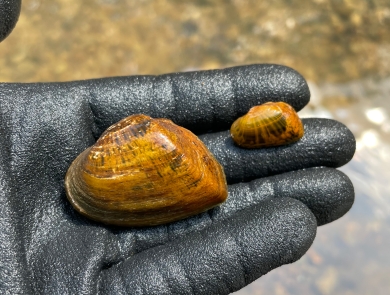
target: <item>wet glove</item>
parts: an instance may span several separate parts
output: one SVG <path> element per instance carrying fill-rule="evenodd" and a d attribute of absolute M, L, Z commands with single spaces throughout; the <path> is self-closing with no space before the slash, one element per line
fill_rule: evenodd
<path fill-rule="evenodd" d="M 220 70 L 152 76 L 121 77 L 62 83 L 0 84 L 0 126 L 1 130 L 0 153 L 0 258 L 0 290 L 3 294 L 227 294 L 241 288 L 274 268 L 297 260 L 307 251 L 314 239 L 317 225 L 328 223 L 342 216 L 351 207 L 354 197 L 353 187 L 347 177 L 335 168 L 348 162 L 353 155 L 355 147 L 354 137 L 346 127 L 336 121 L 324 119 L 304 119 L 305 136 L 299 141 L 290 145 L 272 148 L 248 150 L 235 146 L 227 130 L 234 119 L 246 112 L 251 106 L 269 101 L 285 101 L 298 110 L 309 101 L 309 92 L 305 81 L 297 72 L 285 67 L 273 65 L 254 65 Z M 205 213 L 168 225 L 139 229 L 111 227 L 91 221 L 77 213 L 66 199 L 64 188 L 64 176 L 70 164 L 78 154 L 93 143 L 103 130 L 120 119 L 134 113 L 144 113 L 154 117 L 166 117 L 197 133 L 224 168 L 229 186 L 228 202 Z"/>

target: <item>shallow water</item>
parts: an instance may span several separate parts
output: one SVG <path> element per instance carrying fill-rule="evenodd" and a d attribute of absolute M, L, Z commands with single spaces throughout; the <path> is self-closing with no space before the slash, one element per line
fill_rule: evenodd
<path fill-rule="evenodd" d="M 99 0 L 93 1 L 63 0 L 24 0 L 20 20 L 15 30 L 0 46 L 0 81 L 11 82 L 61 81 L 109 76 L 141 74 L 156 74 L 176 71 L 219 68 L 250 63 L 278 63 L 296 68 L 309 82 L 312 95 L 310 104 L 300 112 L 301 116 L 334 118 L 346 124 L 357 137 L 357 151 L 352 161 L 341 168 L 353 181 L 356 193 L 356 201 L 350 212 L 337 221 L 319 228 L 315 242 L 306 255 L 296 263 L 276 269 L 235 294 L 239 295 L 260 294 L 389 294 L 390 252 L 390 188 L 388 184 L 390 177 L 390 107 L 388 102 L 390 94 L 390 3 L 386 0 L 379 1 L 325 0 L 302 1 L 292 0 L 262 1 L 224 0 L 172 1 Z"/>

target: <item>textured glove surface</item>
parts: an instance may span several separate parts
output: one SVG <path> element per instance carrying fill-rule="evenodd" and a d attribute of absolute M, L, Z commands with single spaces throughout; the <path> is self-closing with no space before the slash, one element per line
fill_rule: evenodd
<path fill-rule="evenodd" d="M 19 17 L 20 12 L 21 8 L 21 0 L 0 0 L 0 42 L 4 40 L 11 32 L 15 26 Z"/>
<path fill-rule="evenodd" d="M 315 236 L 317 225 L 328 223 L 345 214 L 353 204 L 354 194 L 349 178 L 333 168 L 346 164 L 352 157 L 355 149 L 355 139 L 346 127 L 336 121 L 321 119 L 304 119 L 305 134 L 302 140 L 292 145 L 268 149 L 248 150 L 238 148 L 232 143 L 227 130 L 232 122 L 254 105 L 269 101 L 285 101 L 298 110 L 308 103 L 310 95 L 306 82 L 298 73 L 286 67 L 271 65 L 254 65 L 220 70 L 152 76 L 122 77 L 62 83 L 0 84 L 0 124 L 2 139 L 0 143 L 0 294 L 227 294 L 239 289 L 278 266 L 296 261 L 308 250 Z M 198 134 L 224 167 L 229 185 L 229 200 L 220 206 L 200 215 L 167 225 L 141 229 L 109 227 L 88 220 L 75 212 L 66 199 L 63 180 L 67 169 L 76 156 L 95 141 L 105 128 L 126 116 L 135 113 L 144 113 L 153 117 L 166 117 Z"/>

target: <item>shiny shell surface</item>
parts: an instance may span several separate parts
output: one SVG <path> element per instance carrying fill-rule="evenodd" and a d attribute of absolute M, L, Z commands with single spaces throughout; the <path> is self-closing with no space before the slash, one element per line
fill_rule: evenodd
<path fill-rule="evenodd" d="M 301 138 L 304 133 L 304 127 L 296 111 L 289 105 L 283 102 L 270 102 L 258 106 L 252 107 L 247 114 L 237 119 L 232 125 L 230 131 L 233 141 L 239 146 L 245 148 L 256 148 L 276 146 L 293 143 Z"/>
<path fill-rule="evenodd" d="M 122 120 L 108 128 L 101 136 L 94 145 L 83 152 L 73 161 L 65 177 L 65 186 L 68 199 L 76 210 L 82 214 L 94 220 L 108 224 L 137 227 L 163 224 L 182 219 L 205 211 L 223 202 L 227 197 L 227 185 L 223 169 L 206 147 L 195 135 L 188 130 L 177 125 L 167 119 L 156 119 L 143 115 L 133 115 Z"/>

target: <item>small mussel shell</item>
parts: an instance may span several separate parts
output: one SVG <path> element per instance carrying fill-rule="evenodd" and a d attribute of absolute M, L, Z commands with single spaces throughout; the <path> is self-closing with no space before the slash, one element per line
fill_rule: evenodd
<path fill-rule="evenodd" d="M 108 128 L 101 136 L 93 146 L 87 149 L 78 156 L 71 165 L 66 175 L 65 186 L 68 199 L 76 210 L 82 214 L 94 220 L 108 224 L 137 227 L 163 224 L 182 219 L 205 211 L 223 202 L 227 197 L 227 185 L 223 169 L 206 147 L 194 134 L 166 119 L 153 119 L 144 115 L 133 115 L 122 120 Z"/>
<path fill-rule="evenodd" d="M 300 139 L 304 133 L 304 127 L 296 111 L 289 105 L 283 102 L 269 102 L 258 106 L 252 107 L 247 114 L 237 119 L 232 125 L 230 131 L 232 138 L 237 145 L 244 148 L 257 148 L 283 145 L 292 143 Z"/>

